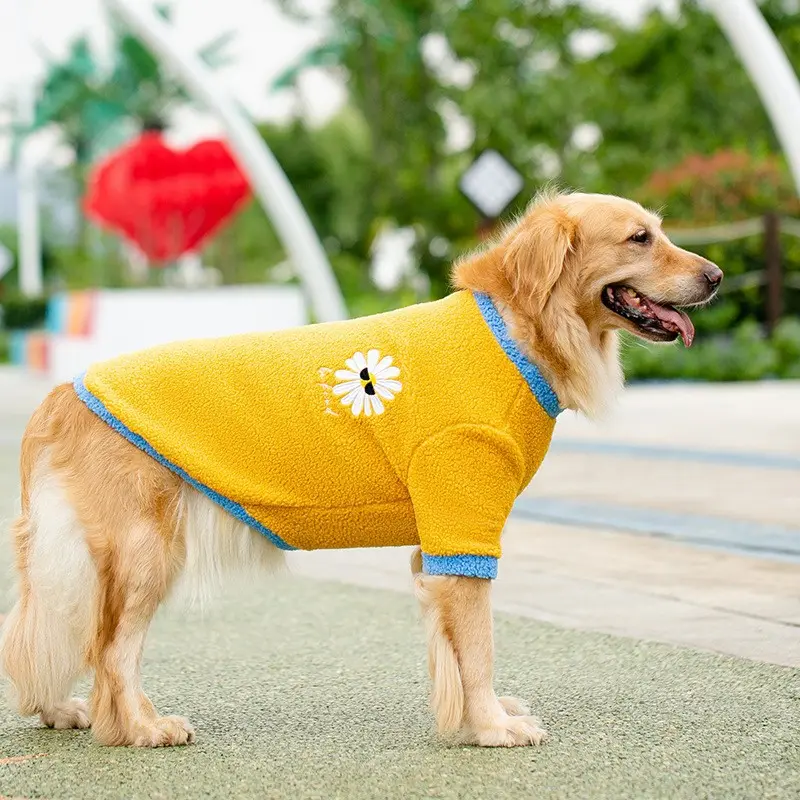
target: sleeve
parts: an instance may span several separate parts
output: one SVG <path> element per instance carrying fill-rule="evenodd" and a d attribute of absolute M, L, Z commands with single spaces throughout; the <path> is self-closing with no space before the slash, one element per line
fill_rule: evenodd
<path fill-rule="evenodd" d="M 424 572 L 431 574 L 495 578 L 497 573 L 497 560 L 501 553 L 500 539 L 504 526 L 521 488 L 524 474 L 524 460 L 518 446 L 507 433 L 488 426 L 465 425 L 448 428 L 429 438 L 417 447 L 409 465 L 408 484 L 422 550 Z"/>

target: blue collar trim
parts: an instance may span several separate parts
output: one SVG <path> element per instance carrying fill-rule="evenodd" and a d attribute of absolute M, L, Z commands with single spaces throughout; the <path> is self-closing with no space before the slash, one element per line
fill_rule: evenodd
<path fill-rule="evenodd" d="M 541 406 L 550 417 L 555 419 L 562 410 L 555 392 L 541 373 L 537 366 L 524 355 L 510 335 L 506 325 L 490 297 L 484 293 L 474 292 L 474 297 L 484 319 L 498 342 L 508 357 L 517 368 Z"/>

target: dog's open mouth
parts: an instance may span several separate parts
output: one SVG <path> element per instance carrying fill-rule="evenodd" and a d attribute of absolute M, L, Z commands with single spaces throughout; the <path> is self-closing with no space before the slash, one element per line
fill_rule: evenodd
<path fill-rule="evenodd" d="M 639 293 L 630 287 L 623 285 L 610 285 L 603 288 L 602 299 L 604 305 L 612 311 L 630 322 L 636 328 L 636 332 L 646 338 L 657 341 L 673 341 L 680 335 L 685 346 L 690 347 L 694 339 L 695 331 L 693 324 L 686 313 L 669 305 L 659 304 Z"/>

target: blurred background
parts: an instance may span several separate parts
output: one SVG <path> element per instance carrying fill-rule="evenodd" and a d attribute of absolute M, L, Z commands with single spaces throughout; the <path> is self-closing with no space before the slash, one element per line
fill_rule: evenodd
<path fill-rule="evenodd" d="M 699 335 L 694 349 L 626 346 L 625 356 L 629 379 L 743 380 L 800 377 L 800 211 L 797 194 L 775 135 L 750 79 L 718 24 L 701 2 L 632 0 L 443 2 L 248 0 L 203 4 L 180 0 L 157 8 L 181 45 L 199 55 L 267 143 L 309 216 L 352 316 L 445 295 L 451 261 L 493 228 L 458 188 L 474 159 L 486 149 L 495 150 L 522 181 L 502 212 L 508 218 L 545 184 L 627 195 L 663 211 L 674 239 L 721 264 L 727 276 L 721 300 L 695 316 Z M 254 285 L 296 283 L 299 274 L 262 206 L 249 191 L 246 177 L 221 200 L 210 186 L 232 180 L 204 161 L 205 176 L 185 163 L 176 174 L 167 164 L 124 177 L 98 198 L 90 196 L 104 162 L 137 144 L 142 132 L 153 132 L 178 150 L 227 136 L 219 120 L 112 9 L 96 0 L 5 0 L 0 7 L 0 237 L 6 252 L 0 287 L 4 332 L 0 334 L 0 359 L 43 360 L 10 331 L 44 328 L 46 298 L 67 290 L 191 284 Z M 20 293 L 18 196 L 23 150 L 37 172 L 43 291 Z M 800 65 L 800 13 L 794 0 L 766 0 L 760 9 L 794 65 Z M 149 260 L 140 250 L 159 237 L 174 240 Z M 186 241 L 200 218 L 208 223 L 188 251 Z M 152 161 L 145 150 L 130 157 L 140 165 Z M 127 227 L 112 206 L 127 207 Z M 131 209 L 134 186 L 141 197 L 138 211 Z M 189 252 L 196 269 L 178 263 Z"/>

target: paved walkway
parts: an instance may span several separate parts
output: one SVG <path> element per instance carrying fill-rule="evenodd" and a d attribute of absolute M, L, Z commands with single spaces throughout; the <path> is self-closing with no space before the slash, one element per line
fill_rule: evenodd
<path fill-rule="evenodd" d="M 144 681 L 152 699 L 165 712 L 186 714 L 196 726 L 198 741 L 193 747 L 164 751 L 96 747 L 88 732 L 53 732 L 16 718 L 0 702 L 0 796 L 56 800 L 305 800 L 417 800 L 425 797 L 458 800 L 691 800 L 706 798 L 725 800 L 796 800 L 800 786 L 800 680 L 796 670 L 688 650 L 554 627 L 518 616 L 499 615 L 497 687 L 529 700 L 552 734 L 544 748 L 493 751 L 447 746 L 435 738 L 429 713 L 423 635 L 415 603 L 410 595 L 298 578 L 262 581 L 251 587 L 235 586 L 205 619 L 174 613 L 161 614 L 150 634 L 144 664 Z"/>

